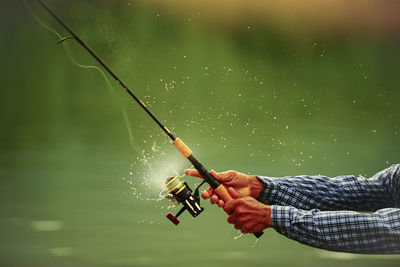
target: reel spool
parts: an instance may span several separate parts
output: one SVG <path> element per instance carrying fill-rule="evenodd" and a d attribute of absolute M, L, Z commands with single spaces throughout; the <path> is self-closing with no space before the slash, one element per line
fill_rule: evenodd
<path fill-rule="evenodd" d="M 166 217 L 173 223 L 176 225 L 178 225 L 180 221 L 177 218 L 186 210 L 188 210 L 190 214 L 194 217 L 198 216 L 204 209 L 204 208 L 200 206 L 200 201 L 199 190 L 200 186 L 204 183 L 204 181 L 197 186 L 193 194 L 191 189 L 185 181 L 180 181 L 177 175 L 173 177 L 170 177 L 166 179 L 165 185 L 168 190 L 168 194 L 165 198 L 169 199 L 176 205 L 182 204 L 183 206 L 176 215 L 171 214 L 173 213 L 168 213 Z"/>

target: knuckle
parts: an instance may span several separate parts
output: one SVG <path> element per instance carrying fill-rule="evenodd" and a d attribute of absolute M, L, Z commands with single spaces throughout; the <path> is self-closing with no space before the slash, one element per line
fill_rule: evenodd
<path fill-rule="evenodd" d="M 231 212 L 230 211 L 230 206 L 226 205 L 224 205 L 223 210 L 227 213 Z"/>
<path fill-rule="evenodd" d="M 236 176 L 237 172 L 233 170 L 230 170 L 226 172 L 226 175 L 231 178 L 234 178 Z"/>
<path fill-rule="evenodd" d="M 235 213 L 239 214 L 243 214 L 244 212 L 243 208 L 239 207 L 235 210 Z"/>

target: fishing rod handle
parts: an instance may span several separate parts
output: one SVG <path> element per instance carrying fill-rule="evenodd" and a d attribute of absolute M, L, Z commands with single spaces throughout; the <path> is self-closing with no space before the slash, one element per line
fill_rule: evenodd
<path fill-rule="evenodd" d="M 190 161 L 194 167 L 208 184 L 212 187 L 217 195 L 225 202 L 227 202 L 233 199 L 224 185 L 219 182 L 216 178 L 211 175 L 201 162 L 197 160 L 190 149 L 180 138 L 176 138 L 172 143 L 182 155 Z M 259 232 L 253 234 L 258 238 L 262 236 L 264 232 Z"/>
<path fill-rule="evenodd" d="M 225 203 L 233 199 L 226 187 L 222 184 L 208 172 L 202 164 L 202 163 L 197 160 L 192 154 L 188 158 L 192 163 L 194 167 L 198 170 L 203 179 L 207 181 L 214 190 L 214 191 Z M 257 239 L 263 235 L 263 231 L 258 232 L 254 233 L 254 235 Z"/>
<path fill-rule="evenodd" d="M 214 192 L 225 202 L 229 202 L 228 201 L 233 199 L 231 195 L 229 193 L 226 187 L 222 184 L 221 184 L 216 188 L 214 188 Z M 257 238 L 261 237 L 264 233 L 265 232 L 262 231 L 254 233 L 255 237 Z M 212 176 L 210 173 L 208 174 Z"/>

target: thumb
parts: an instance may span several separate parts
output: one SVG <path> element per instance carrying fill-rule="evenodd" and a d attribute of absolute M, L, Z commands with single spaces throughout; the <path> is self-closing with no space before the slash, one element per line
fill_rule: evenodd
<path fill-rule="evenodd" d="M 187 169 L 184 171 L 185 175 L 196 177 L 201 178 L 202 178 L 202 177 L 197 170 L 193 169 Z"/>
<path fill-rule="evenodd" d="M 228 190 L 229 194 L 233 197 L 231 198 L 237 199 L 242 197 L 242 195 L 236 190 L 232 187 L 228 187 Z"/>

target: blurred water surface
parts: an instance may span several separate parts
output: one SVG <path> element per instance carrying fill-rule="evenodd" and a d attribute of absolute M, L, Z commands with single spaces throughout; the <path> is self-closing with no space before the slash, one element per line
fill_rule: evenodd
<path fill-rule="evenodd" d="M 158 200 L 159 189 L 172 170 L 181 174 L 188 165 L 171 147 L 168 140 L 147 116 L 112 82 L 114 92 L 97 71 L 79 68 L 71 63 L 61 45 L 56 45 L 57 37 L 38 25 L 20 1 L 6 1 L 0 4 L 1 40 L 0 145 L 0 265 L 9 266 L 226 266 L 321 266 L 379 266 L 398 266 L 400 260 L 394 256 L 365 256 L 331 253 L 307 247 L 286 239 L 269 229 L 256 245 L 253 236 L 240 237 L 227 222 L 222 211 L 204 202 L 205 213 L 194 220 L 185 214 L 177 228 L 164 218 L 170 204 L 167 200 Z M 323 174 L 331 176 L 350 174 L 370 176 L 391 164 L 399 162 L 399 68 L 400 56 L 398 39 L 390 36 L 312 31 L 306 35 L 293 34 L 296 30 L 253 24 L 233 29 L 205 24 L 182 11 L 171 11 L 130 1 L 81 1 L 74 3 L 48 1 L 82 38 L 97 52 L 173 131 L 186 142 L 209 169 L 223 170 L 233 169 L 254 174 L 277 176 L 304 174 Z M 66 43 L 79 64 L 95 64 L 81 48 L 70 40 Z M 36 15 L 61 34 L 66 33 L 50 18 L 33 4 Z M 186 178 L 190 184 L 198 182 L 195 178 Z M 129 137 L 127 126 L 132 132 L 132 143 Z"/>

